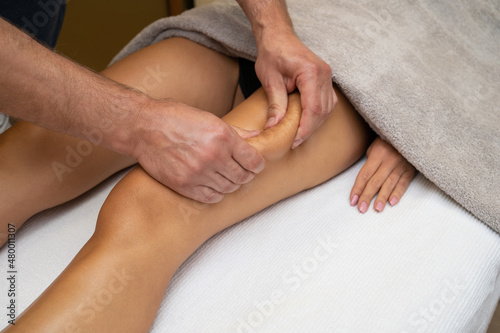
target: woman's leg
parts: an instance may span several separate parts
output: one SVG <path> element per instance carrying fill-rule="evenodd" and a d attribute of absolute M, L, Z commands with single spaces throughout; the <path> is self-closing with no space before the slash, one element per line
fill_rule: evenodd
<path fill-rule="evenodd" d="M 296 94 L 290 96 L 288 113 L 280 124 L 252 140 L 252 144 L 262 151 L 267 160 L 266 168 L 251 182 L 223 199 L 219 204 L 203 205 L 181 196 L 158 183 L 138 167 L 121 180 L 110 194 L 100 213 L 94 235 L 60 276 L 19 320 L 13 330 L 29 330 L 35 328 L 42 332 L 64 331 L 78 328 L 83 332 L 146 332 L 151 325 L 172 275 L 194 250 L 214 234 L 280 200 L 324 181 L 339 173 L 355 162 L 363 154 L 368 142 L 368 137 L 366 125 L 339 92 L 339 102 L 333 114 L 315 134 L 296 150 L 290 150 L 297 128 L 300 115 L 300 100 Z M 263 129 L 267 114 L 267 98 L 259 91 L 223 118 L 231 124 L 248 129 Z"/>
<path fill-rule="evenodd" d="M 6 240 L 7 223 L 16 224 L 16 230 L 31 216 L 38 212 L 70 200 L 87 191 L 114 173 L 136 162 L 132 159 L 99 146 L 100 135 L 114 125 L 102 122 L 88 135 L 91 142 L 47 130 L 25 122 L 18 123 L 0 137 L 0 217 L 0 247 Z M 234 102 L 238 76 L 238 66 L 236 61 L 185 39 L 173 38 L 144 49 L 120 61 L 103 71 L 104 75 L 138 89 L 153 97 L 159 98 L 168 97 L 211 112 L 221 117 L 231 109 Z"/>

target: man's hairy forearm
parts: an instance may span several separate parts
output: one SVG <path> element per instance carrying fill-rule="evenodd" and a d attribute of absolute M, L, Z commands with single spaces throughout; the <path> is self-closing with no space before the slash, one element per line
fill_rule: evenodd
<path fill-rule="evenodd" d="M 260 1 L 250 0 L 237 0 L 237 1 L 247 16 L 252 26 L 253 32 L 257 41 L 261 38 L 262 33 L 267 30 L 274 33 L 283 32 L 293 32 L 293 25 L 288 13 L 285 0 L 264 0 Z"/>
<path fill-rule="evenodd" d="M 103 139 L 103 144 L 122 153 L 130 154 L 126 149 L 129 139 L 126 129 L 133 124 L 138 113 L 147 103 L 148 99 L 145 95 L 115 82 L 91 71 L 49 50 L 1 18 L 0 21 L 0 111 L 20 119 L 28 121 L 49 129 L 84 138 L 89 131 L 99 129 L 101 123 L 113 124 L 112 128 L 108 127 L 100 133 Z"/>

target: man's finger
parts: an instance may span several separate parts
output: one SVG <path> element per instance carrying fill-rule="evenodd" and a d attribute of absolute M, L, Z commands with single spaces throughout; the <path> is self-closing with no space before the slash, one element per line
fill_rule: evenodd
<path fill-rule="evenodd" d="M 200 185 L 193 188 L 190 188 L 184 191 L 179 191 L 178 193 L 194 200 L 204 203 L 210 204 L 220 202 L 225 196 L 221 193 L 216 191 L 212 188 L 205 186 Z"/>
<path fill-rule="evenodd" d="M 268 97 L 269 103 L 268 115 L 268 119 L 264 128 L 267 129 L 274 126 L 280 122 L 283 118 L 286 113 L 287 106 L 288 102 L 288 93 L 282 77 L 281 76 L 274 78 L 268 85 L 262 85 Z"/>
<path fill-rule="evenodd" d="M 251 181 L 255 177 L 254 173 L 245 169 L 237 162 L 232 158 L 226 163 L 224 163 L 224 168 L 219 170 L 218 173 L 226 179 L 231 182 L 238 185 L 245 184 Z M 228 193 L 227 191 L 221 190 L 216 187 L 212 187 L 222 193 Z M 229 185 L 224 183 L 220 184 Z"/>
<path fill-rule="evenodd" d="M 334 104 L 334 95 L 333 86 L 329 85 L 328 89 L 322 89 L 318 87 L 314 87 L 309 84 L 303 88 L 298 87 L 301 94 L 301 98 L 303 111 L 301 121 L 292 148 L 294 149 L 300 145 L 304 141 L 326 120 L 333 110 Z"/>
<path fill-rule="evenodd" d="M 213 184 L 205 184 L 208 186 L 214 189 L 214 190 L 223 194 L 226 194 L 231 193 L 235 191 L 241 187 L 239 183 L 237 184 L 230 180 L 220 173 L 215 173 L 213 176 Z M 253 173 L 247 172 L 248 173 L 253 177 Z"/>
<path fill-rule="evenodd" d="M 242 168 L 255 174 L 260 173 L 264 169 L 265 165 L 265 161 L 261 154 L 253 147 L 248 143 L 239 137 L 238 143 L 233 146 L 232 155 L 233 158 Z"/>

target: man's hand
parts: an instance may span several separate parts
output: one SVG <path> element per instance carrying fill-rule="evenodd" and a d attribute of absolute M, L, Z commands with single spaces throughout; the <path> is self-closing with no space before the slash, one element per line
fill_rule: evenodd
<path fill-rule="evenodd" d="M 309 49 L 293 33 L 289 32 L 268 38 L 265 33 L 258 43 L 258 55 L 256 63 L 256 72 L 269 98 L 270 106 L 268 120 L 266 128 L 274 126 L 284 117 L 287 108 L 288 94 L 297 89 L 301 94 L 301 100 L 303 111 L 299 127 L 292 148 L 296 148 L 314 132 L 327 118 L 331 113 L 338 99 L 333 89 L 331 77 L 331 67 Z"/>
<path fill-rule="evenodd" d="M 146 171 L 149 175 L 178 193 L 190 198 L 206 203 L 213 203 L 221 201 L 225 194 L 236 191 L 241 185 L 250 182 L 264 167 L 264 161 L 259 152 L 242 139 L 239 134 L 246 138 L 257 135 L 259 131 L 249 132 L 233 128 L 217 117 L 211 114 L 171 100 L 159 101 L 153 100 L 144 108 L 138 119 L 139 130 L 135 133 L 136 143 L 132 154 Z"/>
<path fill-rule="evenodd" d="M 316 130 L 332 112 L 337 100 L 332 84 L 331 75 L 331 68 L 300 41 L 294 32 L 292 23 L 287 11 L 285 0 L 263 0 L 259 1 L 243 0 L 237 0 L 250 21 L 257 45 L 258 53 L 256 64 L 256 72 L 269 99 L 270 105 L 267 128 L 274 126 L 284 117 L 287 108 L 288 94 L 297 89 L 301 92 L 302 116 L 292 148 L 296 148 Z"/>
<path fill-rule="evenodd" d="M 0 18 L 0 99 L 0 111 L 50 129 L 97 142 L 117 152 L 135 158 L 150 175 L 160 182 L 181 194 L 196 200 L 208 203 L 219 202 L 226 193 L 232 192 L 251 179 L 264 168 L 264 160 L 257 151 L 242 139 L 238 133 L 246 137 L 258 134 L 233 128 L 212 114 L 172 101 L 161 101 L 152 99 L 142 93 L 97 74 L 47 49 L 7 22 Z"/>

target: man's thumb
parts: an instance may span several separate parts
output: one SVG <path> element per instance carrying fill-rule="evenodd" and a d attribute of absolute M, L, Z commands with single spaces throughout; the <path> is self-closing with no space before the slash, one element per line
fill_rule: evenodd
<path fill-rule="evenodd" d="M 276 89 L 267 93 L 269 98 L 268 119 L 263 129 L 267 129 L 276 125 L 282 120 L 286 113 L 287 106 L 288 100 L 288 95 L 284 85 L 283 85 L 282 89 Z"/>

